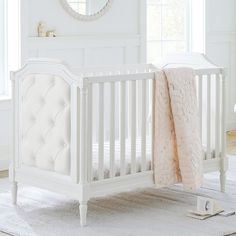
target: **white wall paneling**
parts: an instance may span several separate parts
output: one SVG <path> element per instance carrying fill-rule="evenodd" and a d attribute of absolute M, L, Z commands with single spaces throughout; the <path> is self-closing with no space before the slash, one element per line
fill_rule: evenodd
<path fill-rule="evenodd" d="M 10 101 L 8 100 L 1 100 L 0 103 L 0 125 L 1 123 L 0 131 L 1 129 L 0 136 L 0 171 L 3 170 L 7 169 L 9 165 L 9 161 L 12 153 L 12 144 L 11 146 L 12 140 L 12 110 L 12 105 Z"/>
<path fill-rule="evenodd" d="M 32 57 L 49 57 L 62 59 L 71 65 L 89 66 L 123 64 L 129 63 L 132 64 L 145 61 L 146 49 L 146 29 L 146 0 L 136 0 L 124 1 L 126 0 L 113 1 L 110 10 L 102 17 L 95 21 L 89 22 L 78 21 L 69 15 L 62 7 L 59 0 L 51 0 L 50 2 L 46 0 L 36 1 L 38 0 L 22 0 L 22 5 L 21 9 L 22 15 L 22 64 L 26 62 L 27 58 Z M 44 21 L 48 29 L 55 29 L 58 37 L 54 38 L 37 38 L 37 25 L 40 21 Z"/>
<path fill-rule="evenodd" d="M 62 60 L 73 66 L 88 66 L 109 65 L 120 64 L 133 63 L 137 63 L 141 61 L 140 57 L 141 51 L 141 39 L 140 35 L 89 35 L 91 36 L 85 35 L 84 36 L 64 37 L 49 38 L 27 37 L 26 39 L 25 48 L 23 48 L 22 57 L 22 61 L 24 64 L 29 57 L 45 57 L 61 59 Z"/>
<path fill-rule="evenodd" d="M 206 8 L 206 54 L 215 64 L 223 66 L 228 69 L 228 74 L 226 82 L 227 108 L 226 106 L 227 114 L 227 129 L 236 129 L 236 115 L 233 111 L 233 107 L 236 102 L 236 16 L 235 12 L 236 6 L 236 0 L 229 0 L 225 1 L 219 0 L 205 0 Z"/>
<path fill-rule="evenodd" d="M 226 84 L 227 98 L 226 96 L 227 102 L 227 129 L 229 130 L 236 129 L 236 115 L 234 112 L 234 104 L 236 104 L 236 91 L 235 93 L 236 85 L 236 66 L 235 68 L 236 62 L 236 32 L 230 31 L 231 32 L 219 31 L 208 31 L 206 37 L 207 37 L 206 48 L 206 52 L 207 56 L 213 60 L 217 64 L 227 68 L 227 77 Z"/>

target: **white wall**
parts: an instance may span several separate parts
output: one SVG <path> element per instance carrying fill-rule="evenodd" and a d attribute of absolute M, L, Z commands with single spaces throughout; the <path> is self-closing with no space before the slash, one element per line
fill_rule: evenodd
<path fill-rule="evenodd" d="M 23 64 L 28 57 L 55 57 L 66 60 L 69 64 L 86 66 L 87 65 L 117 64 L 132 63 L 137 63 L 145 59 L 144 53 L 145 47 L 145 36 L 143 28 L 143 24 L 141 24 L 141 12 L 145 10 L 142 6 L 146 0 L 117 0 L 113 2 L 108 12 L 100 18 L 94 21 L 86 22 L 77 20 L 70 16 L 63 8 L 59 0 L 22 0 L 22 14 L 23 18 L 22 25 L 24 29 L 22 37 L 22 58 Z M 37 26 L 40 21 L 46 22 L 47 29 L 55 30 L 58 37 L 53 39 L 43 38 L 36 38 L 37 34 Z"/>
<path fill-rule="evenodd" d="M 139 0 L 117 0 L 113 1 L 111 8 L 104 16 L 96 20 L 91 22 L 87 22 L 79 21 L 71 17 L 62 7 L 59 0 L 22 0 L 22 2 L 27 4 L 29 10 L 28 14 L 30 21 L 25 23 L 29 28 L 29 36 L 36 35 L 36 28 L 39 21 L 45 21 L 50 29 L 55 29 L 59 35 L 73 35 L 96 34 L 126 34 L 137 34 L 139 31 Z"/>
<path fill-rule="evenodd" d="M 11 102 L 8 100 L 4 100 L 0 101 L 0 125 L 1 123 L 0 130 L 0 171 L 3 170 L 7 169 L 12 152 L 11 143 L 12 145 L 12 123 Z"/>
<path fill-rule="evenodd" d="M 209 58 L 217 64 L 225 67 L 228 69 L 227 86 L 227 125 L 228 129 L 236 129 L 236 115 L 233 111 L 234 104 L 236 104 L 236 0 L 206 0 L 206 53 Z"/>

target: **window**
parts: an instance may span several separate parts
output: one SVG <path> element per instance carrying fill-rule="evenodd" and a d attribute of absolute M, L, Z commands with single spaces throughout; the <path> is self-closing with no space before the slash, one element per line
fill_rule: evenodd
<path fill-rule="evenodd" d="M 174 53 L 185 52 L 190 50 L 190 28 L 189 24 L 190 20 L 190 0 L 147 0 L 147 61 L 152 62 L 160 60 L 161 58 L 170 53 Z"/>
<path fill-rule="evenodd" d="M 4 0 L 2 1 L 0 1 L 0 96 L 1 96 L 5 94 L 7 89 L 7 85 L 6 81 L 5 76 L 7 72 L 7 58 L 6 35 L 7 34 L 6 27 L 6 1 Z"/>
<path fill-rule="evenodd" d="M 19 69 L 20 63 L 20 35 L 19 28 L 20 30 L 19 23 L 19 0 L 0 0 L 0 97 L 6 96 L 10 96 L 10 82 L 9 77 L 10 71 L 14 71 Z"/>

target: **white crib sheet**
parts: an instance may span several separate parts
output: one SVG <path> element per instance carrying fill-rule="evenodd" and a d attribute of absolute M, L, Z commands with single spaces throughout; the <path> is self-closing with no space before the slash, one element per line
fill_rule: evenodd
<path fill-rule="evenodd" d="M 104 178 L 109 178 L 110 176 L 110 143 L 105 141 L 104 146 Z M 98 143 L 94 143 L 93 145 L 93 149 L 92 153 L 93 157 L 93 164 L 92 162 L 93 168 L 93 180 L 98 180 L 99 175 L 98 166 L 98 158 L 99 148 Z M 125 165 L 125 173 L 130 175 L 131 171 L 131 143 L 129 139 L 126 139 L 126 144 Z M 119 140 L 115 140 L 115 155 L 114 170 L 115 176 L 120 176 L 120 144 Z M 136 171 L 139 172 L 141 171 L 142 160 L 141 153 L 141 145 L 142 141 L 140 136 L 136 140 Z M 147 136 L 146 141 L 146 170 L 151 170 L 152 163 L 151 150 L 151 138 Z M 203 159 L 207 159 L 206 153 L 206 149 L 207 148 L 203 147 Z M 211 153 L 211 158 L 215 158 L 215 152 L 212 148 Z"/>
<path fill-rule="evenodd" d="M 110 143 L 105 141 L 104 146 L 104 178 L 109 178 L 110 176 Z M 99 147 L 98 143 L 94 143 L 93 146 L 93 153 L 92 151 L 93 159 L 93 180 L 98 180 L 99 171 L 98 170 L 98 159 Z M 120 144 L 119 140 L 115 140 L 115 153 L 114 170 L 115 176 L 120 176 Z M 125 163 L 125 168 L 126 174 L 130 174 L 131 172 L 131 144 L 130 139 L 127 139 L 126 142 Z M 141 171 L 142 160 L 141 153 L 141 146 L 142 140 L 139 136 L 136 140 L 136 171 L 139 172 Z M 147 136 L 146 141 L 146 170 L 151 170 L 151 158 L 152 160 L 151 153 L 151 138 Z"/>

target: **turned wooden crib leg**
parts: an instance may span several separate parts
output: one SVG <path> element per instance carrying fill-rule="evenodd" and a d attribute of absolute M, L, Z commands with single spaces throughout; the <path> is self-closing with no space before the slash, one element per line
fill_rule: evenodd
<path fill-rule="evenodd" d="M 87 216 L 87 201 L 81 201 L 80 204 L 80 208 L 79 206 L 80 212 L 80 223 L 81 227 L 86 226 Z"/>
<path fill-rule="evenodd" d="M 220 173 L 220 184 L 221 192 L 225 192 L 226 178 L 226 171 L 222 170 Z"/>
<path fill-rule="evenodd" d="M 12 184 L 12 191 L 11 189 L 12 193 L 12 204 L 16 205 L 17 203 L 17 194 L 18 186 L 17 182 L 13 181 Z"/>

